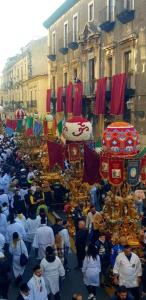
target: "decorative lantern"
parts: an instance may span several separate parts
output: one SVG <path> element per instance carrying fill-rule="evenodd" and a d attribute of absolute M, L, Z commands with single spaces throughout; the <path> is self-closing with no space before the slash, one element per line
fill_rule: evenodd
<path fill-rule="evenodd" d="M 17 109 L 15 113 L 15 118 L 18 119 L 24 119 L 25 115 L 25 113 L 23 109 Z"/>
<path fill-rule="evenodd" d="M 84 118 L 80 117 L 74 117 L 68 120 L 67 120 L 63 128 L 63 132 L 64 138 L 68 141 L 74 141 L 78 142 L 83 141 L 87 141 L 92 139 L 92 126 L 91 122 Z"/>
<path fill-rule="evenodd" d="M 116 156 L 128 157 L 136 155 L 138 153 L 140 146 L 140 142 L 139 135 L 134 126 L 128 123 L 124 122 L 116 122 L 111 124 L 110 124 L 104 132 L 102 142 L 104 151 Z"/>

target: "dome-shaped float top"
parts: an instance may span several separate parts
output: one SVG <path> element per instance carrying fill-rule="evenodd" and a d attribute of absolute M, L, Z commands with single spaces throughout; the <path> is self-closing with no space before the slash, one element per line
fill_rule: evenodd
<path fill-rule="evenodd" d="M 110 153 L 111 155 L 128 157 L 136 155 L 138 153 L 140 146 L 140 142 L 139 135 L 137 131 L 134 127 L 134 126 L 126 122 L 114 122 L 108 126 L 104 132 L 102 142 L 104 151 Z"/>
<path fill-rule="evenodd" d="M 92 136 L 92 126 L 91 122 L 84 118 L 77 116 L 72 118 L 68 120 L 67 120 L 63 128 L 63 132 L 64 138 L 68 141 L 76 141 L 74 142 L 86 141 L 91 140 Z"/>
<path fill-rule="evenodd" d="M 17 109 L 15 113 L 16 120 L 17 119 L 24 119 L 25 113 L 23 109 Z"/>

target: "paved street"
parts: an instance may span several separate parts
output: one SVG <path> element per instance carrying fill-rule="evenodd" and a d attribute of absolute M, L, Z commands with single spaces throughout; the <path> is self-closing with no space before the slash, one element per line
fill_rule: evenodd
<path fill-rule="evenodd" d="M 87 296 L 88 296 L 87 292 L 82 280 L 82 274 L 80 270 L 75 269 L 75 268 L 77 264 L 75 255 L 71 253 L 70 256 L 70 264 L 71 272 L 68 273 L 65 280 L 61 283 L 61 300 L 71 300 L 72 295 L 76 292 L 80 292 L 84 297 L 84 300 L 87 300 Z M 26 271 L 24 275 L 24 279 L 27 281 L 28 281 L 31 275 L 32 266 L 38 262 L 32 259 L 29 262 L 29 264 L 26 269 Z M 14 285 L 15 284 L 12 284 L 10 289 L 9 296 L 9 300 L 16 300 L 18 291 Z M 105 300 L 109 299 L 109 298 L 106 293 L 103 289 L 98 289 L 97 292 L 97 299 L 101 300 Z"/>

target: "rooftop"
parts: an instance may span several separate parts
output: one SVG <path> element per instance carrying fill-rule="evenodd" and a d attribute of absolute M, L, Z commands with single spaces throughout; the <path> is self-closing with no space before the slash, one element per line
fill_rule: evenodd
<path fill-rule="evenodd" d="M 61 17 L 71 8 L 80 0 L 67 0 L 51 15 L 43 24 L 46 29 L 49 29 L 51 25 L 52 25 Z"/>

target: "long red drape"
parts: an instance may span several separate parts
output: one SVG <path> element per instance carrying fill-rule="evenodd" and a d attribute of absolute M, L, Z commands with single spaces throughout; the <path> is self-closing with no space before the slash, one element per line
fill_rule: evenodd
<path fill-rule="evenodd" d="M 95 107 L 95 111 L 94 111 L 96 115 L 104 115 L 105 111 L 105 101 L 106 91 L 106 87 L 107 77 L 103 77 L 105 78 L 102 78 L 97 81 L 96 98 Z"/>
<path fill-rule="evenodd" d="M 58 113 L 63 111 L 63 87 L 58 87 L 57 92 L 57 111 Z"/>
<path fill-rule="evenodd" d="M 51 89 L 47 89 L 46 103 L 46 112 L 48 112 L 49 114 L 50 110 L 51 98 Z"/>
<path fill-rule="evenodd" d="M 100 173 L 100 160 L 99 156 L 95 151 L 88 148 L 88 146 L 84 145 L 84 169 L 83 178 L 83 182 L 87 182 L 91 185 L 97 183 L 99 183 L 101 178 Z"/>
<path fill-rule="evenodd" d="M 73 112 L 74 116 L 80 116 L 82 113 L 82 103 L 83 89 L 83 85 L 80 81 L 79 83 L 76 83 L 74 87 L 75 87 L 74 100 L 73 108 Z"/>
<path fill-rule="evenodd" d="M 70 82 L 66 89 L 66 112 L 68 113 L 72 113 L 73 111 L 73 95 L 72 97 L 73 89 L 73 84 Z"/>
<path fill-rule="evenodd" d="M 116 115 L 122 115 L 124 112 L 124 98 L 125 94 L 126 80 L 126 74 L 124 73 L 120 74 L 117 74 L 113 76 L 112 80 L 112 84 L 111 101 L 111 106 L 110 113 Z"/>
<path fill-rule="evenodd" d="M 48 147 L 49 163 L 50 169 L 52 169 L 57 163 L 62 169 L 64 165 L 64 149 L 62 145 L 51 141 L 48 141 Z"/>

